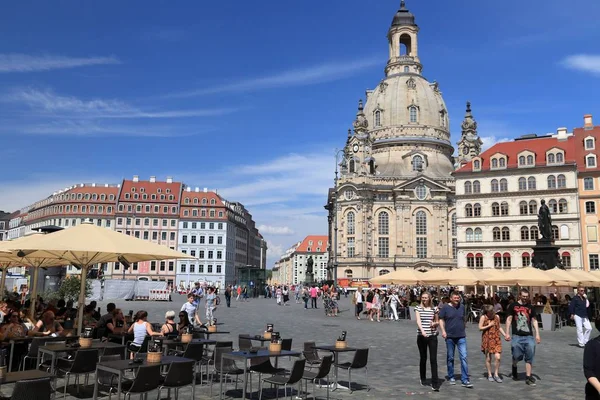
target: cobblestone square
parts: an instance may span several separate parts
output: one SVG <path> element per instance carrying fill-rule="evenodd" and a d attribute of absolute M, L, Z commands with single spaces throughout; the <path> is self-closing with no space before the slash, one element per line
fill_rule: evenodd
<path fill-rule="evenodd" d="M 412 398 L 435 399 L 447 398 L 478 399 L 511 398 L 546 399 L 582 399 L 585 380 L 582 371 L 582 349 L 576 348 L 576 337 L 574 328 L 569 327 L 553 332 L 542 331 L 542 343 L 537 346 L 534 369 L 537 387 L 528 387 L 524 380 L 524 364 L 519 365 L 521 380 L 514 382 L 510 377 L 510 346 L 504 341 L 501 373 L 505 379 L 503 384 L 488 382 L 485 373 L 484 359 L 480 349 L 480 337 L 476 324 L 469 324 L 467 331 L 469 368 L 474 389 L 468 389 L 443 383 L 439 393 L 432 392 L 429 387 L 421 387 L 419 383 L 418 362 L 418 353 L 416 345 L 416 324 L 410 320 L 373 322 L 363 319 L 359 321 L 354 318 L 350 298 L 342 298 L 340 302 L 341 313 L 339 317 L 326 317 L 322 308 L 306 310 L 292 299 L 289 306 L 277 306 L 274 300 L 259 298 L 244 302 L 232 302 L 231 308 L 226 308 L 224 301 L 215 313 L 220 329 L 231 333 L 217 336 L 218 340 L 232 340 L 237 346 L 237 335 L 242 333 L 259 334 L 264 331 L 267 323 L 273 323 L 283 338 L 293 338 L 293 350 L 302 350 L 303 341 L 314 341 L 318 344 L 332 344 L 345 329 L 350 347 L 369 347 L 369 362 L 368 366 L 370 391 L 364 390 L 365 376 L 364 371 L 356 371 L 351 375 L 360 388 L 352 393 L 342 389 L 330 392 L 331 398 L 339 399 L 362 398 L 376 399 L 397 398 Z M 175 295 L 172 302 L 122 302 L 117 305 L 126 311 L 144 309 L 149 311 L 149 322 L 161 322 L 167 310 L 178 310 L 184 300 L 183 296 Z M 440 338 L 438 354 L 439 377 L 446 376 L 445 347 Z M 210 399 L 208 385 L 196 386 L 196 399 Z M 77 397 L 71 388 L 69 399 L 91 398 L 91 386 Z M 235 392 L 231 383 L 227 394 L 228 398 L 241 398 L 241 392 Z M 191 390 L 185 389 L 180 392 L 180 399 L 191 399 Z M 317 389 L 317 399 L 325 398 L 325 389 Z M 58 391 L 62 392 L 64 379 L 57 379 Z M 340 371 L 340 381 L 346 385 L 347 375 Z M 280 363 L 288 368 L 292 361 L 283 358 Z M 218 398 L 218 383 L 213 389 L 213 398 Z M 350 360 L 352 353 L 340 357 L 340 361 Z M 274 398 L 274 392 L 265 392 L 264 398 Z M 10 390 L 7 386 L 2 388 L 3 395 L 8 395 Z M 254 376 L 253 389 L 256 397 L 257 380 Z M 456 373 L 460 373 L 458 358 L 455 363 Z M 309 398 L 313 395 L 309 384 Z M 166 398 L 166 390 L 161 397 Z M 592 337 L 599 333 L 594 331 Z"/>

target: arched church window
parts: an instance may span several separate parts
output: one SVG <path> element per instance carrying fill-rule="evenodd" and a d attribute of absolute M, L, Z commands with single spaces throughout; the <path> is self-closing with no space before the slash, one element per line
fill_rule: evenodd
<path fill-rule="evenodd" d="M 400 37 L 400 41 L 399 46 L 400 56 L 410 56 L 412 52 L 411 50 L 412 48 L 412 43 L 411 45 L 412 40 L 410 35 L 406 34 L 402 34 Z"/>
<path fill-rule="evenodd" d="M 388 235 L 389 233 L 389 216 L 387 212 L 384 211 L 379 214 L 378 219 L 378 234 L 381 235 Z"/>
<path fill-rule="evenodd" d="M 350 160 L 349 165 L 349 172 L 351 173 L 355 173 L 355 160 L 351 159 L 353 160 Z"/>
<path fill-rule="evenodd" d="M 375 111 L 374 116 L 375 122 L 375 126 L 377 127 L 381 126 L 381 112 L 379 111 Z"/>
<path fill-rule="evenodd" d="M 347 229 L 347 234 L 350 235 L 354 235 L 355 233 L 355 216 L 354 212 L 350 211 L 347 215 L 346 217 Z"/>
<path fill-rule="evenodd" d="M 427 257 L 427 217 L 425 211 L 418 211 L 416 214 L 416 222 L 415 226 L 416 230 L 416 242 L 417 258 L 423 259 Z"/>
<path fill-rule="evenodd" d="M 417 108 L 416 106 L 413 106 L 409 107 L 409 112 L 410 122 L 413 123 L 417 123 L 418 119 L 418 115 Z"/>
<path fill-rule="evenodd" d="M 370 174 L 375 174 L 376 170 L 375 166 L 375 162 L 372 158 L 369 162 L 369 168 Z"/>
<path fill-rule="evenodd" d="M 412 163 L 413 171 L 422 171 L 423 169 L 423 160 L 422 156 L 418 155 L 415 155 L 412 160 Z"/>
<path fill-rule="evenodd" d="M 407 73 L 409 72 L 409 67 L 408 66 L 404 66 L 404 72 Z"/>

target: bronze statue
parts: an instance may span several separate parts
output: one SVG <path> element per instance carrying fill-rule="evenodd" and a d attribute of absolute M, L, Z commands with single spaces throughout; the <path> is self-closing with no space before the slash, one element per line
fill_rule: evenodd
<path fill-rule="evenodd" d="M 550 211 L 548 207 L 545 203 L 545 200 L 541 200 L 541 205 L 539 209 L 538 218 L 538 224 L 539 232 L 543 239 L 547 239 L 552 240 L 552 227 Z"/>
<path fill-rule="evenodd" d="M 312 274 L 313 272 L 313 266 L 314 262 L 312 258 L 312 256 L 309 256 L 307 263 L 306 274 Z"/>

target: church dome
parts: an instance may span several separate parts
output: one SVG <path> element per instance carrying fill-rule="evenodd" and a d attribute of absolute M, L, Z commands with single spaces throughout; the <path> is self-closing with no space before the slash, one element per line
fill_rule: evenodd
<path fill-rule="evenodd" d="M 397 12 L 394 17 L 391 26 L 398 26 L 415 25 L 415 19 L 414 15 L 407 10 L 404 1 L 402 1 L 400 9 Z"/>

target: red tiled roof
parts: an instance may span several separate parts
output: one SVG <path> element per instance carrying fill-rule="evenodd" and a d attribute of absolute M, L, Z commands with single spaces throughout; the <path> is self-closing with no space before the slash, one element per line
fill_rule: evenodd
<path fill-rule="evenodd" d="M 310 253 L 317 252 L 316 248 L 320 248 L 320 252 L 326 252 L 328 244 L 328 236 L 324 235 L 310 235 L 305 238 L 295 250 L 297 252 L 309 252 L 308 249 L 310 246 Z M 319 241 L 322 241 L 321 245 L 318 245 Z M 312 245 L 308 244 L 312 241 Z"/>
<path fill-rule="evenodd" d="M 84 193 L 97 194 L 104 194 L 108 195 L 112 194 L 116 196 L 118 195 L 119 189 L 117 186 L 103 187 L 105 186 L 95 186 L 95 187 L 87 185 L 83 187 L 79 187 L 79 186 L 62 193 L 81 193 L 86 194 Z"/>
<path fill-rule="evenodd" d="M 600 161 L 600 126 L 596 126 L 591 129 L 579 128 L 574 129 L 575 153 L 578 171 L 583 172 L 589 172 L 593 171 L 597 172 L 600 168 L 598 164 Z M 587 166 L 585 157 L 590 154 L 596 155 L 596 166 L 592 168 L 588 168 Z M 592 136 L 595 140 L 595 146 L 594 150 L 585 150 L 585 139 Z"/>
<path fill-rule="evenodd" d="M 159 182 L 141 181 L 135 182 L 131 180 L 124 180 L 122 183 L 121 193 L 119 197 L 119 201 L 132 202 L 163 203 L 178 204 L 182 188 L 182 182 L 176 182 L 168 183 L 164 181 Z M 133 198 L 133 193 L 137 193 L 140 195 L 138 199 Z M 151 194 L 156 194 L 157 198 L 152 201 Z M 144 193 L 148 195 L 147 199 L 141 199 Z M 161 200 L 159 196 L 163 194 L 165 195 L 165 199 Z M 130 197 L 126 200 L 125 193 L 129 193 Z M 173 200 L 169 200 L 169 195 L 174 195 Z M 168 188 L 171 193 L 166 193 Z M 132 188 L 135 188 L 135 192 L 132 192 Z M 162 192 L 158 192 L 159 188 Z"/>
<path fill-rule="evenodd" d="M 212 205 L 212 207 L 218 206 L 222 207 L 224 206 L 223 202 L 221 198 L 217 193 L 213 192 L 198 192 L 192 191 L 188 192 L 184 190 L 182 196 L 181 206 L 184 207 L 210 206 L 211 199 L 215 199 L 215 204 Z M 206 199 L 206 204 L 202 204 L 202 199 Z M 198 199 L 198 203 L 194 204 L 194 199 Z M 189 203 L 186 203 L 186 199 L 189 199 Z"/>
<path fill-rule="evenodd" d="M 565 151 L 565 155 L 564 164 L 575 163 L 576 159 L 575 154 L 575 142 L 573 136 L 569 136 L 566 140 L 560 140 L 554 137 L 547 137 L 516 140 L 514 141 L 497 143 L 478 156 L 481 160 L 481 167 L 480 171 L 490 171 L 490 159 L 494 154 L 501 153 L 507 156 L 507 169 L 518 168 L 518 154 L 524 151 L 529 151 L 535 154 L 536 165 L 546 165 L 546 152 L 553 148 L 559 148 Z M 472 160 L 454 172 L 458 173 L 475 172 L 472 168 Z"/>

